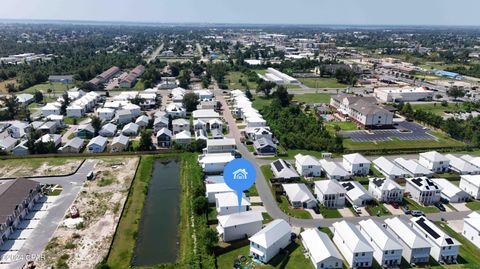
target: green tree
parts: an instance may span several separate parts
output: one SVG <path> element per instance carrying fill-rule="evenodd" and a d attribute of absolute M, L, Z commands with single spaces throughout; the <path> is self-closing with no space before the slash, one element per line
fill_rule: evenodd
<path fill-rule="evenodd" d="M 454 98 L 454 100 L 457 100 L 457 98 L 460 98 L 465 96 L 466 92 L 463 88 L 464 87 L 453 86 L 447 91 L 447 95 Z"/>
<path fill-rule="evenodd" d="M 98 133 L 100 130 L 102 126 L 102 122 L 100 118 L 96 116 L 92 116 L 91 119 L 91 124 L 94 130 L 95 134 L 95 136 L 99 134 Z"/>
<path fill-rule="evenodd" d="M 37 90 L 36 90 L 34 94 L 34 99 L 36 103 L 40 103 L 42 102 L 44 98 L 43 93 Z"/>
<path fill-rule="evenodd" d="M 208 253 L 213 253 L 213 251 L 215 247 L 218 243 L 218 235 L 217 231 L 212 229 L 213 228 L 207 228 L 205 232 L 204 238 L 204 243 Z"/>
<path fill-rule="evenodd" d="M 205 197 L 200 196 L 195 198 L 194 199 L 192 204 L 194 212 L 198 215 L 201 215 L 207 213 L 208 207 L 208 199 Z"/>
<path fill-rule="evenodd" d="M 199 104 L 199 100 L 198 96 L 194 93 L 192 92 L 188 92 L 190 93 L 186 93 L 183 98 L 182 103 L 188 112 L 191 112 L 197 109 L 197 105 Z"/>
<path fill-rule="evenodd" d="M 140 136 L 140 138 L 138 150 L 143 151 L 149 151 L 153 149 L 152 132 L 149 130 L 142 130 Z"/>
<path fill-rule="evenodd" d="M 245 93 L 246 97 L 250 100 L 253 100 L 253 96 L 250 90 L 251 89 L 247 89 Z"/>
<path fill-rule="evenodd" d="M 285 86 L 281 85 L 279 85 L 276 90 L 273 94 L 273 95 L 282 107 L 286 107 L 286 106 L 290 105 L 291 100 L 293 99 L 293 95 L 289 94 L 287 89 Z"/>

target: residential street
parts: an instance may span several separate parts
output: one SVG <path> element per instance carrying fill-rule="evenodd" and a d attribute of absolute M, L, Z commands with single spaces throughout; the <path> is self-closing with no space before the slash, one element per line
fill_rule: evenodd
<path fill-rule="evenodd" d="M 273 219 L 283 219 L 290 223 L 292 226 L 305 228 L 322 227 L 329 227 L 335 222 L 342 220 L 346 220 L 353 223 L 357 223 L 362 220 L 371 218 L 381 220 L 392 217 L 394 216 L 377 217 L 373 216 L 357 217 L 351 217 L 324 219 L 299 219 L 290 217 L 283 212 L 279 207 L 272 193 L 268 182 L 261 171 L 260 166 L 268 164 L 272 161 L 257 159 L 240 141 L 240 133 L 234 119 L 229 110 L 221 90 L 216 90 L 215 93 L 217 100 L 221 102 L 224 112 L 224 117 L 229 127 L 230 132 L 229 136 L 236 139 L 238 151 L 242 154 L 243 157 L 253 163 L 256 169 L 256 187 L 260 197 L 266 210 Z M 444 212 L 427 214 L 427 217 L 433 221 L 437 221 L 442 219 L 447 220 L 454 220 L 463 219 L 473 211 L 462 211 L 460 212 Z M 401 215 L 400 218 L 405 219 L 411 218 L 411 215 Z"/>

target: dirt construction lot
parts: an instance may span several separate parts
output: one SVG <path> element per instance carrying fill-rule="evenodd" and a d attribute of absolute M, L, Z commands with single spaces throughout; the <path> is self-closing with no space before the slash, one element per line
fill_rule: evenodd
<path fill-rule="evenodd" d="M 101 159 L 96 166 L 95 171 L 97 175 L 95 180 L 86 182 L 74 203 L 79 212 L 80 217 L 72 219 L 69 212 L 66 213 L 64 222 L 60 224 L 47 246 L 43 254 L 47 258 L 39 263 L 37 268 L 94 268 L 107 254 L 117 224 L 131 184 L 139 159 L 130 157 L 118 157 L 106 159 Z"/>
<path fill-rule="evenodd" d="M 15 177 L 36 176 L 64 175 L 74 172 L 82 162 L 82 159 L 74 159 L 68 160 L 61 158 L 57 158 L 43 159 L 39 158 L 33 159 L 22 159 L 0 160 L 0 177 L 3 178 Z"/>

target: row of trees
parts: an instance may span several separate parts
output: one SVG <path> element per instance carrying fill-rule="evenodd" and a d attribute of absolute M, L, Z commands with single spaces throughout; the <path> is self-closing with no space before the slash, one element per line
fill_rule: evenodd
<path fill-rule="evenodd" d="M 275 134 L 281 145 L 288 149 L 297 149 L 321 151 L 338 152 L 343 151 L 342 138 L 332 136 L 326 129 L 323 120 L 316 117 L 305 114 L 298 105 L 291 105 L 292 96 L 288 94 L 287 89 L 280 85 L 273 94 L 273 99 L 271 105 L 263 109 L 262 113 L 267 121 L 274 134 Z"/>

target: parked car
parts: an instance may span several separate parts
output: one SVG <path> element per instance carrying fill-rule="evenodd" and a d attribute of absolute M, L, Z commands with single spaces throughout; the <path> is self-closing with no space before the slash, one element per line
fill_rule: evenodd
<path fill-rule="evenodd" d="M 436 207 L 441 211 L 446 211 L 446 210 L 443 204 L 441 203 L 435 203 L 435 207 Z"/>
<path fill-rule="evenodd" d="M 422 211 L 416 210 L 412 210 L 411 213 L 412 216 L 415 217 L 425 216 L 424 212 Z"/>
<path fill-rule="evenodd" d="M 361 214 L 361 210 L 360 207 L 359 207 L 355 205 L 352 206 L 352 207 L 354 211 L 358 214 Z"/>

